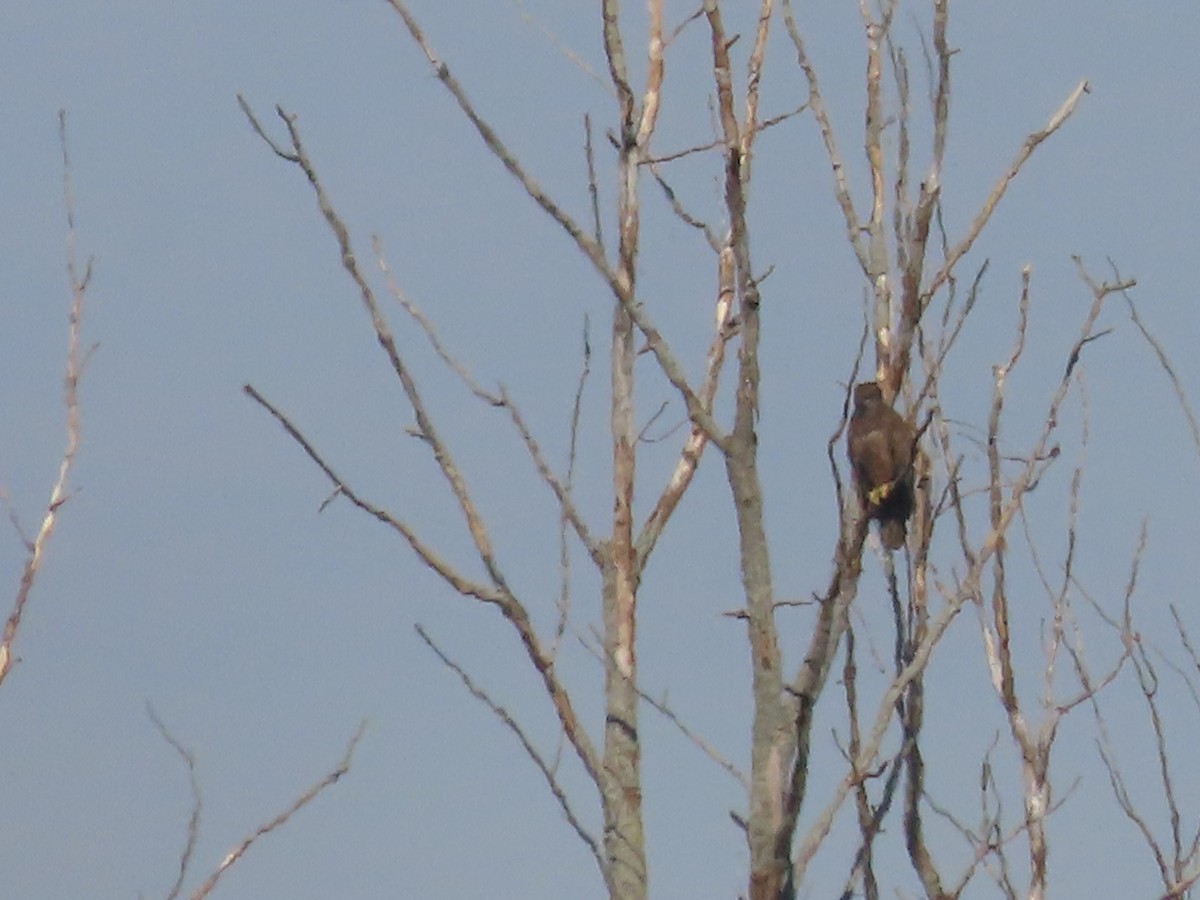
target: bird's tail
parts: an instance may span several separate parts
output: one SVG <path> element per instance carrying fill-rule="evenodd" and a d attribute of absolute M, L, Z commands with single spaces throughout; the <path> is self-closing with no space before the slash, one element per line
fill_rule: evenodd
<path fill-rule="evenodd" d="M 890 519 L 880 519 L 879 528 L 880 537 L 884 547 L 889 550 L 898 550 L 904 546 L 906 538 L 906 525 L 903 519 L 894 518 Z"/>

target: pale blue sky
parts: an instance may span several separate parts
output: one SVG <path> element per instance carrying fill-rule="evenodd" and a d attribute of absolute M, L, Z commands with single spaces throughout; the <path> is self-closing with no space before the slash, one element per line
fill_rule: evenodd
<path fill-rule="evenodd" d="M 366 262 L 378 232 L 399 280 L 482 382 L 507 384 L 554 463 L 561 465 L 585 312 L 597 355 L 585 398 L 578 502 L 599 531 L 609 510 L 604 343 L 609 301 L 590 269 L 484 149 L 386 4 L 321 0 L 243 4 L 10 0 L 0 14 L 0 480 L 26 530 L 35 527 L 62 450 L 61 378 L 67 303 L 57 110 L 68 110 L 80 251 L 97 257 L 85 332 L 100 344 L 83 385 L 84 434 L 75 482 L 17 643 L 23 661 L 0 690 L 0 881 L 11 898 L 164 896 L 173 880 L 188 813 L 187 775 L 144 715 L 147 699 L 196 757 L 205 806 L 191 889 L 243 837 L 336 763 L 359 720 L 371 719 L 350 775 L 250 853 L 222 882 L 221 898 L 600 897 L 602 882 L 517 743 L 426 649 L 410 627 L 419 621 L 553 753 L 555 724 L 516 640 L 497 614 L 451 595 L 386 530 L 339 502 L 318 515 L 328 484 L 240 387 L 248 381 L 288 412 L 344 475 L 473 572 L 463 527 L 423 445 L 404 434 L 410 418 L 303 178 L 252 135 L 234 100 L 240 91 L 272 127 L 275 102 L 296 113 L 310 153 Z M 953 114 L 944 184 L 947 226 L 958 234 L 1020 145 L 1085 77 L 1093 88 L 1064 130 L 1035 154 L 962 271 L 992 259 L 981 307 L 966 332 L 946 398 L 962 421 L 983 423 L 990 369 L 1009 349 L 1021 265 L 1034 266 L 1033 339 L 1011 386 L 1011 449 L 1027 447 L 1089 300 L 1069 256 L 1078 252 L 1099 277 L 1116 261 L 1193 394 L 1200 394 L 1195 276 L 1200 121 L 1191 60 L 1200 7 L 1185 1 L 1151 3 L 956 3 Z M 776 586 L 782 596 L 804 597 L 827 582 L 834 508 L 824 451 L 858 339 L 862 292 L 811 117 L 801 116 L 760 137 L 750 204 L 754 264 L 766 270 L 762 458 Z M 1197 456 L 1163 376 L 1115 297 L 1103 320 L 1116 331 L 1085 352 L 1092 427 L 1078 563 L 1088 588 L 1111 607 L 1122 588 L 1139 525 L 1151 516 L 1140 606 L 1147 637 L 1168 645 L 1166 602 L 1194 613 Z M 734 535 L 722 465 L 707 457 L 642 585 L 643 682 L 739 764 L 748 758 L 749 689 L 744 629 L 719 614 L 740 604 Z M 533 174 L 578 218 L 588 218 L 581 116 L 609 128 L 615 109 L 606 89 L 571 63 L 508 2 L 412 0 L 429 39 Z M 441 367 L 398 312 L 397 336 L 492 528 L 504 566 L 544 632 L 551 628 L 557 579 L 557 513 L 502 415 L 479 406 Z M 744 807 L 738 787 L 646 709 L 643 725 L 653 897 L 731 897 L 744 888 L 745 844 L 726 813 Z M 1111 799 L 1082 709 L 1064 727 L 1056 767 L 1059 792 L 1084 779 L 1051 828 L 1055 897 L 1157 897 L 1152 862 Z M 1004 724 L 987 684 L 973 615 L 963 615 L 931 671 L 929 727 L 956 736 L 929 746 L 936 798 L 973 820 L 979 755 Z M 713 269 L 701 240 L 673 220 L 647 183 L 641 294 L 692 373 L 700 370 Z M 836 13 L 797 6 L 861 198 L 862 45 L 854 3 Z M 659 152 L 709 140 L 707 37 L 695 26 L 670 51 Z M 596 3 L 526 0 L 526 9 L 603 75 Z M 1133 784 L 1158 809 L 1144 710 L 1126 684 L 1108 699 Z M 800 104 L 803 82 L 778 21 L 762 98 L 768 117 Z M 1049 547 L 1060 549 L 1073 450 L 1030 501 Z M 675 168 L 690 207 L 720 224 L 714 157 Z M 562 667 L 597 735 L 600 667 L 572 641 Z M 1046 599 L 1028 576 L 1014 588 L 1017 629 L 1033 662 Z M 677 452 L 677 436 L 643 450 L 638 508 L 647 511 Z M 857 607 L 885 648 L 891 620 L 872 562 Z M 582 635 L 599 622 L 595 578 L 578 557 L 573 626 Z M 831 704 L 813 782 L 818 796 L 840 775 L 829 729 L 845 729 Z M 648 356 L 640 361 L 642 418 L 674 398 Z M 10 530 L 0 541 L 4 597 L 15 593 L 22 546 Z M 810 896 L 828 897 L 844 876 L 842 858 L 815 867 Z M 1183 763 L 1200 717 L 1182 698 L 1173 709 Z M 569 760 L 563 774 L 593 828 L 596 805 Z M 749 4 L 726 3 L 728 27 L 749 44 Z M 1110 636 L 1092 631 L 1088 649 L 1097 668 L 1115 652 Z M 799 616 L 783 624 L 794 666 L 804 633 Z M 1200 782 L 1180 773 L 1192 823 L 1200 806 Z M 964 847 L 941 832 L 946 869 L 958 871 Z M 912 17 L 903 12 L 898 32 L 919 61 Z M 913 886 L 906 862 L 893 858 L 894 881 Z M 667 3 L 674 23 L 692 4 Z M 613 169 L 601 139 L 601 176 Z"/>

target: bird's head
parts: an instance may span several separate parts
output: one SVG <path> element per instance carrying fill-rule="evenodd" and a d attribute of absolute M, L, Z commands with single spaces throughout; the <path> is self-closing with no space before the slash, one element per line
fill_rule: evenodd
<path fill-rule="evenodd" d="M 883 398 L 881 390 L 878 384 L 874 381 L 858 383 L 853 390 L 854 402 L 856 408 L 865 408 L 873 404 L 883 402 Z"/>

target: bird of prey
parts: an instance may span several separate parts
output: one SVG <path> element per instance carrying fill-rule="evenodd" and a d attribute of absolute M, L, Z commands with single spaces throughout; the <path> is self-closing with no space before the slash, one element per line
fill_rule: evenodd
<path fill-rule="evenodd" d="M 881 540 L 886 549 L 895 550 L 903 546 L 906 538 L 906 522 L 913 510 L 913 459 L 917 434 L 913 426 L 885 402 L 877 382 L 863 382 L 854 387 L 854 408 L 847 431 L 847 450 L 855 481 L 866 515 L 878 521 Z"/>

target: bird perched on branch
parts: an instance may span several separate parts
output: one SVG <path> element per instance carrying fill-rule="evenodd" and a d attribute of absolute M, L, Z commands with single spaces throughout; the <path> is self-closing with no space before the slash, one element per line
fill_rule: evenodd
<path fill-rule="evenodd" d="M 847 449 L 855 483 L 867 517 L 878 521 L 881 540 L 886 549 L 895 550 L 903 546 L 906 538 L 906 522 L 912 512 L 914 479 L 913 464 L 916 435 L 914 427 L 884 401 L 880 387 L 876 382 L 863 382 L 854 387 L 854 408 L 847 431 Z"/>

